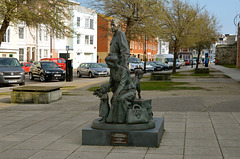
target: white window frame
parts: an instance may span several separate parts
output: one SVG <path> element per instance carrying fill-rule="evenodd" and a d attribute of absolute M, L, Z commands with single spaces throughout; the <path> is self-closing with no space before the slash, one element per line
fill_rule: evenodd
<path fill-rule="evenodd" d="M 77 34 L 77 44 L 80 44 L 81 40 L 80 42 L 81 35 L 79 34 Z"/>
<path fill-rule="evenodd" d="M 19 61 L 24 61 L 24 48 L 19 48 Z"/>
<path fill-rule="evenodd" d="M 90 35 L 90 40 L 89 44 L 92 45 L 93 45 L 94 41 L 94 36 L 92 35 Z"/>
<path fill-rule="evenodd" d="M 24 27 L 19 27 L 19 39 L 24 39 Z"/>
<path fill-rule="evenodd" d="M 89 45 L 89 38 L 90 40 L 89 36 L 90 35 L 85 35 L 85 45 Z"/>
<path fill-rule="evenodd" d="M 80 27 L 80 23 L 81 21 L 80 17 L 77 17 L 77 27 Z"/>

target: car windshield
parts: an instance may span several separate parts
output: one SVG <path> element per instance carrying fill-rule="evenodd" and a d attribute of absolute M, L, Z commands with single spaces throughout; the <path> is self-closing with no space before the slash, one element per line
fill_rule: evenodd
<path fill-rule="evenodd" d="M 173 58 L 167 58 L 165 59 L 169 62 L 173 62 Z"/>
<path fill-rule="evenodd" d="M 102 68 L 102 66 L 96 63 L 92 63 L 88 65 L 90 66 L 88 67 L 93 68 Z"/>
<path fill-rule="evenodd" d="M 21 67 L 21 66 L 18 60 L 14 58 L 0 58 L 0 66 L 9 67 Z"/>
<path fill-rule="evenodd" d="M 141 63 L 141 60 L 137 58 L 129 58 L 130 63 Z"/>
<path fill-rule="evenodd" d="M 52 62 L 44 62 L 42 63 L 41 64 L 42 68 L 59 68 L 59 67 L 56 63 Z"/>
<path fill-rule="evenodd" d="M 155 64 L 159 64 L 161 65 L 164 64 L 158 61 L 154 61 Z"/>
<path fill-rule="evenodd" d="M 100 65 L 104 67 L 108 67 L 109 66 L 105 63 L 100 63 Z"/>

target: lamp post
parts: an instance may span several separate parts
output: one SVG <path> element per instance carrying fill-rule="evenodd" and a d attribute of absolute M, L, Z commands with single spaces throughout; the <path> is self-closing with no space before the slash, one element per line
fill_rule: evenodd
<path fill-rule="evenodd" d="M 69 49 L 69 46 L 66 46 L 67 55 L 66 60 L 66 81 L 69 82 L 73 81 L 73 71 L 72 64 L 72 60 L 69 60 L 69 51 L 68 53 Z"/>
<path fill-rule="evenodd" d="M 145 44 L 144 57 L 144 73 L 146 73 L 146 34 L 145 36 Z"/>

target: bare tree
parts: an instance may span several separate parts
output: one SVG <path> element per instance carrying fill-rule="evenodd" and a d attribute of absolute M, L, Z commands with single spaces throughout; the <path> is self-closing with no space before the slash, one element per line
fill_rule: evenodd
<path fill-rule="evenodd" d="M 209 14 L 206 10 L 200 14 L 199 15 L 197 19 L 195 31 L 196 37 L 196 43 L 194 44 L 194 48 L 196 49 L 198 53 L 197 62 L 196 68 L 198 68 L 198 63 L 200 56 L 201 51 L 206 48 L 209 49 L 211 46 L 216 40 L 216 38 L 218 34 L 218 30 L 221 26 L 218 25 L 218 21 L 217 20 L 214 16 Z"/>
<path fill-rule="evenodd" d="M 163 16 L 161 20 L 160 20 L 162 28 L 160 33 L 162 38 L 170 43 L 170 47 L 173 48 L 174 52 L 174 57 L 173 68 L 172 73 L 175 74 L 176 72 L 176 63 L 177 53 L 180 47 L 188 47 L 193 46 L 195 42 L 196 42 L 194 37 L 196 36 L 195 31 L 196 20 L 198 16 L 198 15 L 203 8 L 199 8 L 198 4 L 194 6 L 189 4 L 187 1 L 183 2 L 180 0 L 172 0 L 163 10 Z"/>

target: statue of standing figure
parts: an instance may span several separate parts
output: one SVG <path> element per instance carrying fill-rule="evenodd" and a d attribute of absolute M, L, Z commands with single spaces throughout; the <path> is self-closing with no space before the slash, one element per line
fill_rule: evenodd
<path fill-rule="evenodd" d="M 113 94 L 110 103 L 110 107 L 108 103 L 108 98 L 103 98 L 103 96 L 108 97 L 107 92 L 100 91 L 104 88 L 96 90 L 95 94 L 99 96 L 101 100 L 100 107 L 100 111 L 99 116 L 103 118 L 99 120 L 108 123 L 124 124 L 148 122 L 149 119 L 146 108 L 141 107 L 143 106 L 138 105 L 133 108 L 134 102 L 136 95 L 136 88 L 137 86 L 139 100 L 141 99 L 140 90 L 140 80 L 142 77 L 143 72 L 137 70 L 135 78 L 131 78 L 130 72 L 128 67 L 130 52 L 126 36 L 121 30 L 121 21 L 117 19 L 113 19 L 111 22 L 111 29 L 113 33 L 113 37 L 110 44 L 110 52 L 105 59 L 106 63 L 110 69 L 110 78 L 109 83 L 106 87 L 109 92 L 111 88 Z"/>

